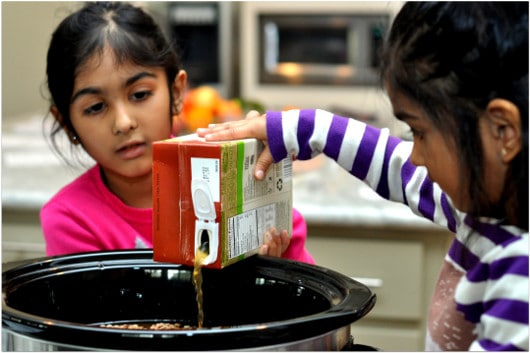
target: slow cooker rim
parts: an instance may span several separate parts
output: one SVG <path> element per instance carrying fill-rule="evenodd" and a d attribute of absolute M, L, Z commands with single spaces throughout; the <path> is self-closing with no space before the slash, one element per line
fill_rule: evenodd
<path fill-rule="evenodd" d="M 27 333 L 29 336 L 42 339 L 41 334 L 47 330 L 75 332 L 86 332 L 106 338 L 113 337 L 150 335 L 157 339 L 169 336 L 181 337 L 186 336 L 206 337 L 221 334 L 238 333 L 242 334 L 258 330 L 280 331 L 287 326 L 291 329 L 309 328 L 315 330 L 314 326 L 322 326 L 321 333 L 348 325 L 362 317 L 375 306 L 375 294 L 365 286 L 335 271 L 322 267 L 295 262 L 297 269 L 328 276 L 333 279 L 335 286 L 343 285 L 345 289 L 340 302 L 321 312 L 285 320 L 239 325 L 235 327 L 210 327 L 202 329 L 184 330 L 147 330 L 111 329 L 85 324 L 48 318 L 21 311 L 11 307 L 6 302 L 6 287 L 3 285 L 2 316 L 4 327 L 12 329 L 11 325 L 23 325 L 38 332 Z M 141 251 L 117 251 L 87 253 L 49 258 L 44 258 L 39 262 L 35 262 L 4 271 L 3 278 L 10 277 L 16 283 L 21 278 L 33 275 L 38 277 L 47 273 L 54 273 L 60 265 L 67 266 L 72 271 L 77 271 L 92 265 L 104 262 L 106 266 L 114 262 L 116 267 L 122 267 L 133 262 L 135 266 L 164 267 L 176 268 L 181 267 L 190 267 L 171 263 L 152 262 L 152 251 L 148 250 Z M 361 286 L 367 290 L 365 302 L 352 305 L 352 298 L 348 295 L 353 286 L 353 282 L 357 287 Z M 276 261 L 281 261 L 286 266 L 295 261 L 262 257 L 259 261 L 265 261 L 272 264 Z M 344 309 L 353 307 L 363 308 L 363 312 L 353 311 Z M 284 269 L 272 267 L 266 269 L 272 271 L 279 271 Z M 101 260 L 101 256 L 110 258 L 115 257 L 119 258 L 112 260 Z M 90 259 L 80 264 L 79 259 Z M 127 261 L 131 256 L 136 256 L 132 260 Z M 76 345 L 77 341 L 67 343 Z M 30 270 L 30 274 L 23 273 Z M 332 322 L 334 327 L 329 328 Z"/>
<path fill-rule="evenodd" d="M 182 268 L 192 271 L 192 267 L 179 264 L 152 261 L 152 250 L 146 249 L 133 249 L 130 250 L 91 252 L 60 256 L 39 258 L 25 264 L 2 271 L 2 294 L 6 296 L 6 283 L 10 284 L 9 288 L 15 288 L 20 283 L 24 283 L 29 280 L 40 279 L 60 273 L 80 272 L 92 270 L 92 268 L 121 268 L 130 265 L 134 267 L 155 268 Z M 347 297 L 348 292 L 354 289 L 358 290 L 362 287 L 368 294 L 374 294 L 368 287 L 361 283 L 336 271 L 323 267 L 300 262 L 293 260 L 255 255 L 244 261 L 258 261 L 267 262 L 269 265 L 263 267 L 263 272 L 265 268 L 270 272 L 285 272 L 285 270 L 270 265 L 274 263 L 281 264 L 285 266 L 296 266 L 297 270 L 309 272 L 313 278 L 319 278 L 318 274 L 324 275 L 333 282 L 334 287 L 338 290 L 343 289 L 343 296 Z M 221 270 L 222 271 L 229 271 L 237 267 L 237 263 Z M 97 258 L 90 261 L 78 262 L 84 258 L 88 259 Z M 118 257 L 105 260 L 100 257 L 111 257 Z M 208 271 L 220 271 L 214 269 L 204 269 Z M 139 255 L 145 256 L 141 258 L 131 256 Z M 340 308 L 340 303 L 334 306 Z"/>
<path fill-rule="evenodd" d="M 239 325 L 236 327 L 209 327 L 200 329 L 184 330 L 159 330 L 106 328 L 87 324 L 83 324 L 64 320 L 52 319 L 24 312 L 14 308 L 10 307 L 3 300 L 2 307 L 2 321 L 7 320 L 33 327 L 43 329 L 49 326 L 68 329 L 70 330 L 73 328 L 85 331 L 102 332 L 112 332 L 134 334 L 177 334 L 181 335 L 200 334 L 205 334 L 218 331 L 227 332 L 247 330 L 251 330 L 273 328 L 285 326 L 285 321 L 274 321 L 252 324 Z M 327 310 L 313 314 L 289 319 L 289 325 L 294 324 L 304 324 L 310 321 L 312 322 L 324 320 L 344 318 L 348 316 L 358 314 L 354 311 L 348 312 L 339 312 L 331 310 Z M 354 321 L 347 321 L 350 323 Z"/>
<path fill-rule="evenodd" d="M 150 330 L 112 329 L 52 319 L 48 319 L 11 308 L 5 310 L 3 302 L 2 324 L 4 329 L 39 340 L 53 342 L 57 341 L 52 337 L 63 337 L 59 344 L 69 346 L 87 346 L 84 335 L 89 334 L 94 343 L 88 348 L 101 349 L 121 349 L 120 343 L 125 339 L 141 342 L 148 336 L 151 340 L 150 345 L 156 345 L 151 341 L 167 344 L 174 340 L 181 344 L 192 345 L 200 340 L 214 338 L 223 339 L 230 334 L 239 336 L 254 337 L 256 331 L 267 332 L 267 338 L 260 337 L 260 342 L 265 345 L 272 345 L 285 344 L 342 329 L 366 315 L 353 312 L 344 313 L 327 311 L 292 319 L 288 322 L 276 321 L 257 324 L 241 325 L 236 327 L 222 328 L 215 327 L 211 328 L 188 330 L 166 330 L 162 331 Z M 252 344 L 247 347 L 232 346 L 225 342 L 223 349 L 250 348 Z M 369 312 L 375 303 L 375 295 L 365 310 Z M 18 326 L 18 330 L 12 329 L 10 321 Z M 24 331 L 19 330 L 21 325 L 30 330 Z M 275 334 L 284 332 L 284 337 L 280 338 Z M 79 340 L 80 335 L 83 335 L 83 341 Z M 313 330 L 310 334 L 307 329 Z M 48 332 L 53 329 L 53 333 Z"/>

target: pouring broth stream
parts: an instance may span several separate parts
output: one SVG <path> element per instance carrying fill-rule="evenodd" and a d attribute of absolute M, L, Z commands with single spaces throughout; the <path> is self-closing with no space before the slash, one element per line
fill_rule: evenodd
<path fill-rule="evenodd" d="M 200 249 L 197 249 L 194 262 L 193 279 L 193 283 L 195 288 L 198 310 L 198 328 L 202 328 L 204 319 L 203 303 L 203 299 L 202 284 L 203 280 L 201 268 L 208 254 Z"/>

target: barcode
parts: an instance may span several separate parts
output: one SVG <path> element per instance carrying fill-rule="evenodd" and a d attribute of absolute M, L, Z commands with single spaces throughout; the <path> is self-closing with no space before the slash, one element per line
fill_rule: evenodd
<path fill-rule="evenodd" d="M 285 160 L 283 162 L 283 174 L 284 178 L 288 178 L 292 177 L 292 162 Z"/>
<path fill-rule="evenodd" d="M 246 156 L 244 160 L 244 170 L 248 170 L 249 168 L 249 156 Z"/>

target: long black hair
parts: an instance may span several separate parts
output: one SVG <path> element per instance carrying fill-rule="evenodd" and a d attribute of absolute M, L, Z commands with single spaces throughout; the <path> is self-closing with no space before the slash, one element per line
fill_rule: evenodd
<path fill-rule="evenodd" d="M 382 80 L 398 91 L 419 104 L 433 123 L 459 150 L 459 162 L 463 173 L 460 177 L 473 201 L 471 214 L 477 216 L 486 213 L 502 219 L 507 218 L 509 223 L 528 231 L 528 107 L 529 103 L 528 78 L 529 57 L 528 36 L 528 2 L 411 2 L 406 4 L 395 18 L 384 49 Z M 485 195 L 482 143 L 479 131 L 479 118 L 491 100 L 496 98 L 503 98 L 512 102 L 518 107 L 521 117 L 522 149 L 510 164 L 500 205 L 491 205 Z"/>
<path fill-rule="evenodd" d="M 52 36 L 47 55 L 47 66 L 46 70 L 48 87 L 52 100 L 51 104 L 56 106 L 62 118 L 61 122 L 55 121 L 52 126 L 50 137 L 54 148 L 63 158 L 64 156 L 55 139 L 57 134 L 64 129 L 75 135 L 74 129 L 70 117 L 70 103 L 76 76 L 87 60 L 97 54 L 102 54 L 106 45 L 110 46 L 117 61 L 117 65 L 126 62 L 131 62 L 137 65 L 148 67 L 163 67 L 165 71 L 170 92 L 172 84 L 181 67 L 179 58 L 170 41 L 166 40 L 160 28 L 151 16 L 141 8 L 124 2 L 96 2 L 85 3 L 82 8 L 65 18 L 56 29 Z M 169 109 L 173 106 L 173 95 L 170 94 L 171 103 Z"/>

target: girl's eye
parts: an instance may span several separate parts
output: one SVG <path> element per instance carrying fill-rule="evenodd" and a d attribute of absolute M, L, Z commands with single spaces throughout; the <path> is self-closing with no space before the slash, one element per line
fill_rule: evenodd
<path fill-rule="evenodd" d="M 96 104 L 95 104 L 87 108 L 83 111 L 85 115 L 91 115 L 96 114 L 100 112 L 104 109 L 105 106 L 103 102 L 101 102 Z"/>
<path fill-rule="evenodd" d="M 149 97 L 152 93 L 149 91 L 140 91 L 136 92 L 131 95 L 131 99 L 134 101 L 140 101 L 145 99 Z"/>

